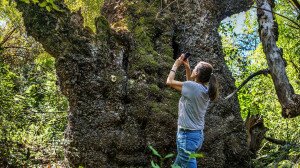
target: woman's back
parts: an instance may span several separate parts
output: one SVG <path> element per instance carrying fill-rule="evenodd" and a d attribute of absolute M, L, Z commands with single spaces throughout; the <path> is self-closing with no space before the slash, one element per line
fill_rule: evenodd
<path fill-rule="evenodd" d="M 182 87 L 182 96 L 179 101 L 178 123 L 178 127 L 193 130 L 203 130 L 204 128 L 204 121 L 205 115 L 209 101 L 208 90 L 204 85 L 197 83 L 193 81 L 184 81 Z"/>

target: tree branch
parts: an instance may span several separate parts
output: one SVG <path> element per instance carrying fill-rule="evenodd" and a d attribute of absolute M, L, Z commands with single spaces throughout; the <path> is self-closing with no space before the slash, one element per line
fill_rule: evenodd
<path fill-rule="evenodd" d="M 287 141 L 275 139 L 276 138 L 266 137 L 267 136 L 263 137 L 268 141 L 272 143 L 280 145 L 284 145 L 288 143 Z"/>
<path fill-rule="evenodd" d="M 300 5 L 298 1 L 296 0 L 291 0 L 296 7 L 297 7 L 299 11 L 297 12 L 300 12 Z"/>
<path fill-rule="evenodd" d="M 53 56 L 57 58 L 66 52 L 67 50 L 76 53 L 84 55 L 88 55 L 90 47 L 88 44 L 92 43 L 92 33 L 85 31 L 83 24 L 83 19 L 80 13 L 72 13 L 62 1 L 55 1 L 56 5 L 62 10 L 60 12 L 53 10 L 49 13 L 46 9 L 33 4 L 34 3 L 26 4 L 20 0 L 16 0 L 17 4 L 17 9 L 22 12 L 22 17 L 24 18 L 24 22 L 28 35 L 32 36 L 43 45 L 44 49 Z M 75 45 L 72 44 L 82 44 L 82 46 Z"/>
<path fill-rule="evenodd" d="M 291 19 L 281 14 L 274 12 L 274 11 L 259 7 L 253 6 L 252 5 L 253 8 L 260 9 L 264 11 L 270 12 L 277 15 L 282 17 L 288 20 L 294 24 L 299 28 L 297 29 L 300 29 L 300 25 L 298 23 Z"/>
<path fill-rule="evenodd" d="M 264 70 L 260 70 L 250 75 L 247 79 L 243 81 L 241 85 L 236 89 L 232 93 L 225 97 L 225 101 L 226 100 L 230 98 L 235 94 L 249 81 L 256 76 L 263 74 L 266 75 L 270 73 L 269 69 L 262 69 Z"/>
<path fill-rule="evenodd" d="M 259 33 L 263 48 L 264 53 L 265 53 L 270 72 L 275 88 L 277 96 L 282 108 L 282 116 L 285 118 L 291 118 L 300 115 L 300 95 L 294 93 L 294 90 L 288 79 L 285 68 L 286 68 L 286 63 L 283 57 L 283 53 L 282 49 L 277 46 L 276 42 L 278 38 L 278 27 L 273 15 L 272 9 L 272 5 L 269 0 L 256 0 L 257 8 L 257 12 L 259 27 Z M 295 23 L 299 28 L 300 26 Z"/>
<path fill-rule="evenodd" d="M 7 49 L 14 49 L 12 48 L 16 49 L 20 49 L 29 50 L 28 48 L 17 46 L 7 46 L 2 48 Z"/>
<path fill-rule="evenodd" d="M 1 46 L 8 41 L 12 34 L 16 31 L 17 27 L 16 27 L 8 33 L 4 38 L 0 44 L 0 46 Z"/>

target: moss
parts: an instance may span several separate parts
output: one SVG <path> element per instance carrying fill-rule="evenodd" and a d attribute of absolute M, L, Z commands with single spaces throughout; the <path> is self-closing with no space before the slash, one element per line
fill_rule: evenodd
<path fill-rule="evenodd" d="M 164 111 L 163 110 L 162 107 L 159 103 L 155 102 L 150 102 L 149 105 L 151 111 L 155 113 L 160 112 Z"/>
<path fill-rule="evenodd" d="M 155 97 L 161 97 L 162 93 L 161 95 L 161 89 L 155 84 L 151 84 L 148 89 L 150 94 L 151 95 Z"/>
<path fill-rule="evenodd" d="M 156 19 L 157 12 L 159 11 L 160 5 L 160 1 L 148 3 L 145 1 L 133 1 L 127 2 L 128 15 L 126 17 L 128 31 L 132 34 L 135 41 L 135 47 L 128 58 L 129 64 L 128 73 L 131 79 L 137 81 L 134 89 L 130 87 L 130 91 L 129 95 L 135 95 L 131 98 L 138 102 L 142 102 L 145 100 L 150 100 L 145 105 L 153 112 L 168 112 L 175 116 L 177 115 L 177 106 L 179 97 L 179 93 L 177 93 L 173 90 L 164 88 L 163 86 L 158 87 L 158 85 L 166 77 L 168 70 L 174 61 L 173 59 L 172 34 L 164 34 L 165 31 L 171 32 L 172 28 L 171 22 L 166 22 Z M 141 78 L 144 73 L 145 77 Z"/>
<path fill-rule="evenodd" d="M 107 40 L 110 35 L 110 25 L 108 21 L 105 17 L 101 15 L 102 16 L 97 17 L 95 20 L 96 28 L 97 38 L 101 40 Z"/>

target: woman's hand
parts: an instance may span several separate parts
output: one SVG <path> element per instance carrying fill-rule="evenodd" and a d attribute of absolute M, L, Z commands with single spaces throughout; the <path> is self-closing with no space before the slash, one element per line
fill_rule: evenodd
<path fill-rule="evenodd" d="M 173 66 L 176 66 L 178 68 L 183 62 L 184 54 L 181 54 L 181 56 L 177 58 Z"/>
<path fill-rule="evenodd" d="M 186 79 L 187 81 L 192 80 L 191 77 L 191 71 L 189 61 L 187 58 L 184 62 L 183 60 L 184 67 L 185 65 L 186 75 Z"/>
<path fill-rule="evenodd" d="M 187 58 L 184 62 L 183 60 L 183 63 L 185 67 L 185 68 L 189 68 L 190 70 L 190 66 L 189 61 Z"/>

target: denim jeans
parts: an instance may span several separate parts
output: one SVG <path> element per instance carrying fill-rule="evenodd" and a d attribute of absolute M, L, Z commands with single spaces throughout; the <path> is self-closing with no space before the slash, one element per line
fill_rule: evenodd
<path fill-rule="evenodd" d="M 204 139 L 204 135 L 202 130 L 179 130 L 177 133 L 177 141 L 176 139 L 177 147 L 177 155 L 174 165 L 177 165 L 181 167 L 182 168 L 197 168 L 197 163 L 195 158 L 189 158 L 190 153 L 194 153 L 198 151 L 201 147 Z"/>

